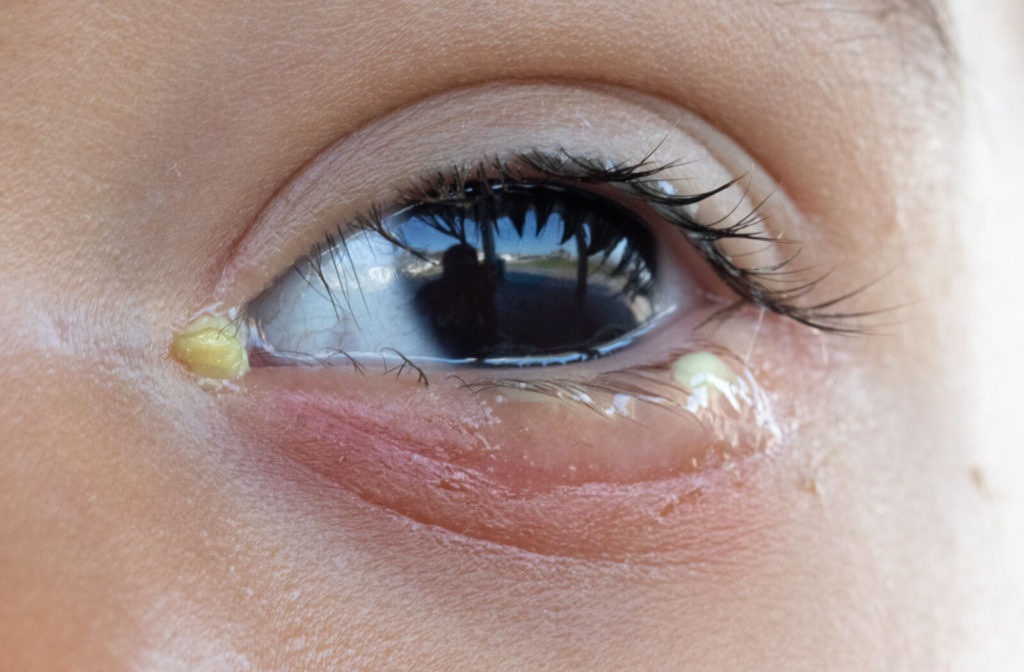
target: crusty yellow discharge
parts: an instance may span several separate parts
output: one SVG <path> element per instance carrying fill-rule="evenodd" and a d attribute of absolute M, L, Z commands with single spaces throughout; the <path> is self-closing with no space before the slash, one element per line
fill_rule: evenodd
<path fill-rule="evenodd" d="M 245 342 L 244 328 L 222 316 L 205 315 L 196 319 L 174 338 L 171 348 L 171 355 L 196 375 L 204 378 L 219 379 L 234 379 L 249 370 L 249 365 Z"/>
<path fill-rule="evenodd" d="M 709 352 L 693 352 L 682 356 L 673 363 L 671 368 L 673 376 L 677 383 L 686 388 L 693 391 L 703 388 L 722 391 L 736 381 L 736 375 L 726 362 L 719 357 Z"/>

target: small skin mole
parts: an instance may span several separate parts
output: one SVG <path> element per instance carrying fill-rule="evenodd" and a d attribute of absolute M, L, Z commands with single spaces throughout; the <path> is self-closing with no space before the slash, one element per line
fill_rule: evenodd
<path fill-rule="evenodd" d="M 970 469 L 969 473 L 970 479 L 973 484 L 980 493 L 986 496 L 991 495 L 983 470 L 979 467 L 975 466 Z"/>
<path fill-rule="evenodd" d="M 238 324 L 220 316 L 204 315 L 195 320 L 174 337 L 171 347 L 171 355 L 198 377 L 223 380 L 236 378 L 249 370 L 249 364 L 243 328 Z"/>
<path fill-rule="evenodd" d="M 799 485 L 804 491 L 813 496 L 819 498 L 821 494 L 819 490 L 818 481 L 812 476 L 806 475 L 800 479 Z"/>

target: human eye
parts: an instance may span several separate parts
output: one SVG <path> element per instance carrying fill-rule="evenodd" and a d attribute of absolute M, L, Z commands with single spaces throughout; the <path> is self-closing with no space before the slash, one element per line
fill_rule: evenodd
<path fill-rule="evenodd" d="M 376 208 L 329 233 L 247 307 L 246 322 L 254 335 L 253 352 L 264 363 L 348 364 L 357 367 L 374 358 L 413 366 L 443 363 L 492 368 L 566 365 L 611 355 L 633 343 L 673 311 L 684 309 L 689 292 L 669 277 L 673 260 L 660 253 L 664 245 L 634 210 L 583 185 L 620 183 L 621 187 L 655 177 L 659 171 L 640 166 L 599 166 L 579 157 L 555 157 L 539 153 L 452 167 L 405 191 L 399 203 Z M 701 196 L 679 201 L 697 203 Z"/>
<path fill-rule="evenodd" d="M 683 480 L 736 469 L 746 459 L 769 454 L 785 441 L 789 400 L 771 390 L 787 359 L 813 357 L 814 331 L 846 328 L 832 301 L 814 298 L 815 272 L 792 264 L 802 232 L 769 180 L 746 157 L 717 158 L 724 140 L 698 121 L 671 121 L 665 110 L 614 93 L 539 86 L 512 86 L 453 93 L 385 119 L 326 151 L 276 197 L 228 267 L 218 309 L 230 316 L 229 332 L 244 348 L 250 371 L 235 382 L 245 402 L 232 402 L 259 443 L 269 443 L 373 503 L 470 536 L 556 553 L 581 547 L 644 547 L 633 533 L 598 539 L 571 539 L 540 524 L 550 513 L 591 503 L 595 488 L 611 488 L 621 496 L 641 483 L 646 498 L 671 503 Z M 559 121 L 564 109 L 587 117 Z M 446 142 L 441 146 L 422 140 L 432 134 Z M 380 160 L 366 159 L 368 148 L 378 149 Z"/>

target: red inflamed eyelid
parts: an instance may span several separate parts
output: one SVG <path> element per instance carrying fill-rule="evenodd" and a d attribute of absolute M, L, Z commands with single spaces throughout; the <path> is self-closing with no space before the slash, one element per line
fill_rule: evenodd
<path fill-rule="evenodd" d="M 542 398 L 497 401 L 499 394 L 483 397 L 453 385 L 427 390 L 420 383 L 331 371 L 312 376 L 308 370 L 256 369 L 242 381 L 242 391 L 228 397 L 227 411 L 256 456 L 261 449 L 292 459 L 369 504 L 458 535 L 542 554 L 606 557 L 676 548 L 682 536 L 697 535 L 696 527 L 711 526 L 701 532 L 701 545 L 713 544 L 716 529 L 728 529 L 730 516 L 740 514 L 744 467 L 712 466 L 715 435 L 692 418 L 651 408 L 634 417 L 586 417 L 593 409 Z M 724 497 L 715 517 L 709 519 L 709 498 Z"/>

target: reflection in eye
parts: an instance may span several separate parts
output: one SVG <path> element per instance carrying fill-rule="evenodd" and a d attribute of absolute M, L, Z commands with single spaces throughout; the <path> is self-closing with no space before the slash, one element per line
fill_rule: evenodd
<path fill-rule="evenodd" d="M 525 364 L 584 359 L 608 353 L 623 346 L 670 308 L 659 294 L 656 243 L 649 229 L 636 215 L 606 197 L 557 185 L 478 182 L 464 185 L 459 193 L 408 206 L 381 220 L 377 226 L 347 234 L 343 230 L 302 260 L 248 310 L 267 350 L 314 353 L 323 359 L 338 351 L 355 358 L 378 354 L 386 346 L 411 359 L 482 360 L 489 364 Z"/>

